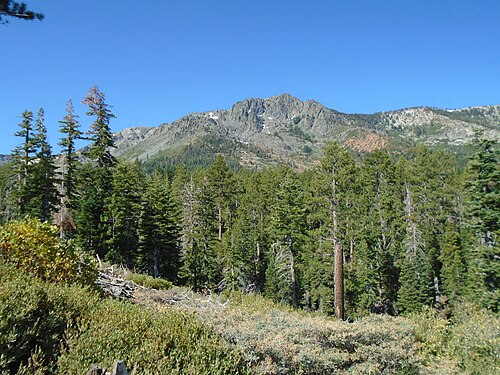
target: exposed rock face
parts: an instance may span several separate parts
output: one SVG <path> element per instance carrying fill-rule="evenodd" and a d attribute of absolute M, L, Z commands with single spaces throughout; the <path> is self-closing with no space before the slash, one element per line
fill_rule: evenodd
<path fill-rule="evenodd" d="M 0 166 L 4 164 L 9 162 L 12 158 L 10 155 L 6 155 L 0 154 Z"/>
<path fill-rule="evenodd" d="M 146 159 L 163 150 L 178 148 L 192 143 L 204 136 L 212 135 L 263 150 L 274 160 L 293 159 L 313 159 L 317 158 L 324 143 L 330 140 L 337 140 L 360 152 L 368 152 L 380 148 L 390 148 L 396 145 L 422 143 L 430 145 L 460 145 L 471 141 L 476 131 L 482 131 L 485 137 L 500 140 L 500 105 L 451 110 L 423 107 L 405 109 L 368 115 L 362 114 L 344 114 L 328 108 L 313 100 L 302 101 L 288 94 L 264 99 L 247 99 L 236 103 L 230 109 L 190 114 L 170 124 L 163 124 L 155 128 L 136 128 L 126 129 L 116 134 L 115 139 L 117 147 L 116 154 L 128 158 Z M 248 152 L 244 157 L 248 159 Z"/>
<path fill-rule="evenodd" d="M 150 131 L 154 128 L 148 127 L 135 127 L 125 129 L 118 133 L 114 134 L 114 140 L 116 148 L 116 156 L 122 155 L 126 150 L 144 140 L 149 131 Z"/>

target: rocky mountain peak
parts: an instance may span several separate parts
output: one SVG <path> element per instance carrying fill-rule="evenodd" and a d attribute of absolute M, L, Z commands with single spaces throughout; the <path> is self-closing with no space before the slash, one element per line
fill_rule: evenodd
<path fill-rule="evenodd" d="M 274 119 L 285 120 L 289 120 L 298 115 L 303 111 L 304 106 L 304 102 L 303 102 L 297 98 L 285 93 L 281 95 L 269 98 L 265 100 L 266 111 L 266 115 Z"/>
<path fill-rule="evenodd" d="M 286 93 L 268 98 L 251 98 L 237 102 L 229 109 L 189 114 L 176 121 L 149 130 L 140 128 L 125 130 L 115 138 L 119 146 L 116 153 L 144 160 L 160 152 L 171 150 L 181 150 L 185 147 L 192 148 L 197 142 L 204 145 L 204 150 L 215 149 L 221 145 L 231 148 L 248 165 L 256 165 L 269 162 L 304 162 L 320 157 L 323 144 L 330 140 L 336 140 L 359 152 L 368 152 L 381 148 L 400 150 L 407 146 L 422 143 L 431 146 L 461 146 L 471 141 L 476 131 L 483 131 L 486 138 L 500 140 L 500 106 L 473 107 L 453 110 L 425 107 L 409 108 L 372 114 L 346 114 L 331 109 L 313 100 L 303 101 Z M 215 143 L 207 148 L 206 143 L 200 142 L 208 137 Z"/>

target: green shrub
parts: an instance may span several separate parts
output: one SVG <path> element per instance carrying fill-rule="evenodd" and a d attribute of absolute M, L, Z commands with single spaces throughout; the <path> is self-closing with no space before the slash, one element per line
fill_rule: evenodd
<path fill-rule="evenodd" d="M 191 314 L 169 310 L 160 311 L 115 300 L 102 300 L 96 292 L 77 285 L 63 285 L 44 282 L 0 260 L 0 374 L 83 374 L 95 363 L 108 368 L 118 359 L 125 360 L 129 370 L 136 368 L 138 374 L 242 374 L 249 373 L 242 354 L 225 341 Z"/>
<path fill-rule="evenodd" d="M 434 373 L 492 374 L 497 373 L 500 366 L 500 319 L 494 313 L 467 302 L 463 302 L 455 305 L 453 318 L 448 320 L 439 316 L 436 311 L 430 308 L 419 314 L 414 314 L 409 317 L 414 326 L 415 338 L 420 344 L 420 355 L 424 364 L 429 372 Z"/>
<path fill-rule="evenodd" d="M 87 315 L 97 302 L 98 298 L 96 294 L 78 286 L 69 286 L 53 285 L 39 281 L 32 276 L 27 275 L 10 264 L 6 264 L 0 261 L 0 373 L 15 373 L 21 366 L 26 372 L 28 368 L 32 370 L 36 368 L 41 369 L 54 364 L 59 353 L 61 341 L 68 330 L 76 327 L 76 323 L 83 315 Z"/>
<path fill-rule="evenodd" d="M 240 293 L 231 293 L 230 302 L 224 310 L 206 309 L 200 312 L 199 317 L 230 342 L 235 343 L 245 355 L 247 362 L 253 365 L 255 373 L 266 374 L 379 374 L 412 373 L 417 372 L 419 364 L 415 354 L 417 349 L 411 326 L 406 319 L 377 316 L 367 317 L 353 323 L 341 322 L 336 319 L 316 313 L 310 313 L 275 304 L 269 300 L 260 296 L 247 296 Z"/>
<path fill-rule="evenodd" d="M 27 219 L 20 221 L 11 221 L 0 227 L 0 255 L 3 260 L 10 262 L 43 280 L 58 282 L 82 282 L 89 285 L 93 283 L 97 276 L 96 268 L 88 260 L 79 256 L 71 242 L 62 242 L 59 238 L 59 232 L 57 227 L 40 221 L 36 219 Z"/>
<path fill-rule="evenodd" d="M 139 374 L 239 374 L 248 372 L 241 353 L 233 349 L 210 329 L 197 320 L 190 314 L 168 310 L 163 312 L 113 300 L 107 300 L 102 302 L 92 316 L 82 324 L 82 331 L 68 336 L 67 349 L 59 359 L 59 372 L 66 374 L 81 374 L 83 369 L 87 369 L 97 363 L 106 368 L 110 368 L 115 360 L 119 359 L 124 361 L 130 372 L 133 368 Z"/>
<path fill-rule="evenodd" d="M 149 288 L 160 290 L 167 290 L 172 288 L 173 284 L 169 281 L 165 279 L 161 278 L 155 278 L 148 275 L 128 272 L 124 274 L 124 278 L 144 287 Z"/>
<path fill-rule="evenodd" d="M 500 369 L 500 319 L 497 315 L 472 303 L 460 303 L 455 310 L 454 316 L 451 320 L 450 339 L 449 337 L 448 351 L 449 355 L 458 362 L 460 366 L 466 373 L 475 374 L 490 374 L 497 373 Z"/>

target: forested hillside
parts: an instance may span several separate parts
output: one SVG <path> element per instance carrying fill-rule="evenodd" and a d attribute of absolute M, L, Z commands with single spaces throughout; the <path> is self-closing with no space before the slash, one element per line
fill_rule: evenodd
<path fill-rule="evenodd" d="M 43 109 L 23 112 L 18 132 L 19 143 L 8 162 L 0 167 L 0 281 L 0 373 L 79 374 L 98 363 L 109 368 L 119 358 L 137 373 L 289 374 L 372 373 L 489 373 L 498 367 L 498 317 L 499 151 L 494 141 L 477 139 L 473 144 L 474 152 L 463 169 L 454 154 L 419 146 L 398 157 L 379 150 L 360 155 L 333 141 L 324 145 L 320 161 L 299 170 L 279 163 L 253 169 L 241 167 L 237 159 L 215 152 L 204 154 L 203 142 L 193 149 L 191 163 L 168 159 L 143 164 L 115 158 L 110 123 L 114 117 L 103 93 L 94 86 L 83 100 L 93 124 L 83 133 L 70 101 L 60 124 L 61 155 L 54 155 L 47 134 Z M 129 304 L 99 295 L 96 262 L 131 268 L 138 293 L 128 294 Z M 79 152 L 74 144 L 84 138 L 89 144 Z M 167 289 L 176 284 L 176 289 L 167 293 L 148 288 Z M 187 304 L 175 297 L 176 293 L 186 296 Z"/>
<path fill-rule="evenodd" d="M 418 146 L 405 155 L 397 158 L 379 150 L 359 157 L 335 142 L 325 144 L 319 163 L 301 171 L 281 165 L 260 169 L 241 168 L 218 153 L 209 167 L 193 169 L 181 163 L 153 169 L 140 164 L 117 159 L 112 155 L 113 139 L 109 125 L 114 116 L 102 92 L 94 86 L 84 99 L 93 122 L 86 136 L 89 142 L 82 156 L 75 148 L 75 141 L 84 137 L 71 104 L 60 124 L 62 153 L 56 157 L 47 138 L 43 108 L 35 115 L 28 110 L 23 113 L 18 133 L 20 145 L 12 152 L 12 161 L 0 167 L 1 220 L 8 235 L 10 224 L 28 217 L 26 234 L 37 220 L 55 224 L 60 240 L 79 249 L 90 258 L 117 264 L 204 293 L 237 292 L 262 296 L 294 308 L 319 312 L 349 321 L 370 314 L 408 315 L 429 308 L 446 317 L 454 316 L 457 305 L 466 301 L 498 313 L 500 195 L 498 148 L 493 141 L 477 139 L 473 146 L 475 150 L 465 168 L 460 168 L 455 155 Z M 1 245 L 3 260 L 11 257 L 12 245 Z M 13 257 L 22 268 L 37 268 L 36 264 L 19 262 L 23 255 Z"/>

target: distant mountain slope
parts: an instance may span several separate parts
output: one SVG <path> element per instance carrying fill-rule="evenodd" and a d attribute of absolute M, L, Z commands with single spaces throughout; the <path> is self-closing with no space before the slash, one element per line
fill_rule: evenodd
<path fill-rule="evenodd" d="M 11 161 L 12 157 L 9 155 L 0 154 L 0 166 Z"/>
<path fill-rule="evenodd" d="M 433 146 L 458 146 L 470 142 L 477 131 L 482 131 L 485 137 L 500 140 L 500 105 L 450 110 L 422 107 L 370 114 L 346 114 L 328 108 L 313 100 L 302 101 L 287 94 L 264 99 L 248 99 L 238 102 L 229 109 L 189 114 L 171 123 L 152 128 L 130 128 L 115 134 L 116 155 L 129 159 L 145 160 L 159 155 L 178 156 L 202 143 L 216 152 L 218 145 L 224 144 L 224 150 L 235 149 L 233 156 L 243 164 L 253 165 L 268 162 L 292 162 L 298 165 L 306 165 L 320 156 L 321 148 L 327 141 L 336 140 L 359 152 L 368 152 L 380 148 L 400 150 L 412 145 L 421 143 Z"/>

